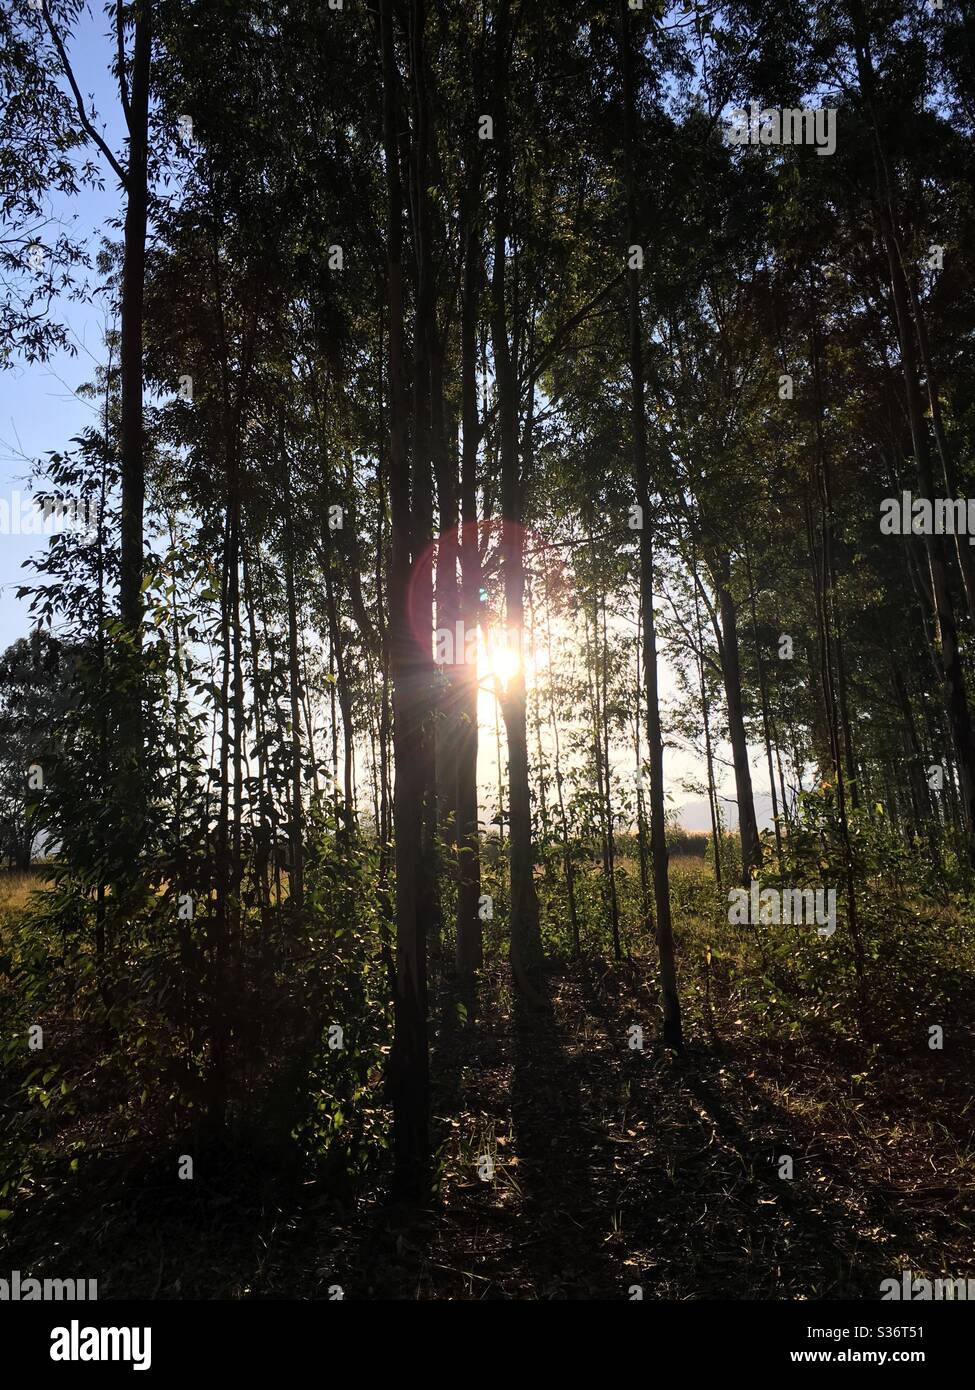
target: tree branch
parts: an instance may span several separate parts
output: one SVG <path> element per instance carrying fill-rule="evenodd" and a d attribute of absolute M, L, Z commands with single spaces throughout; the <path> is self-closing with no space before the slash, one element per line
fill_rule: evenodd
<path fill-rule="evenodd" d="M 127 127 L 131 135 L 131 116 L 128 87 L 125 70 L 124 31 L 123 21 L 122 0 L 116 0 L 116 24 L 118 67 L 118 77 L 121 103 Z"/>
<path fill-rule="evenodd" d="M 519 387 L 523 390 L 528 381 L 535 381 L 547 364 L 560 348 L 563 342 L 574 330 L 614 289 L 624 278 L 624 272 L 621 272 L 570 318 L 554 333 L 547 346 L 538 357 L 530 364 L 520 379 Z"/>
<path fill-rule="evenodd" d="M 80 122 L 85 132 L 96 144 L 102 152 L 124 188 L 128 189 L 128 177 L 104 139 L 93 127 L 86 113 L 82 97 L 63 43 L 52 21 L 46 0 L 42 0 L 42 12 L 49 32 L 58 54 L 62 68 L 73 93 Z"/>

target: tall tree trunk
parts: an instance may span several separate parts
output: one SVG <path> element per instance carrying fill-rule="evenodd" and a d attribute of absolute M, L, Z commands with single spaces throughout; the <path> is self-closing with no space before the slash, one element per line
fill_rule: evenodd
<path fill-rule="evenodd" d="M 409 598 L 414 524 L 407 450 L 407 420 L 404 372 L 404 319 L 402 253 L 403 196 L 399 170 L 397 74 L 394 40 L 393 0 L 380 0 L 383 89 L 383 133 L 388 207 L 386 235 L 389 336 L 388 374 L 390 427 L 389 472 L 392 535 L 388 584 L 390 665 L 393 684 L 393 738 L 395 773 L 393 812 L 396 880 L 396 986 L 390 1080 L 393 1105 L 395 1184 L 400 1195 L 414 1197 L 425 1195 L 429 1179 L 429 1066 L 427 1028 L 426 943 L 420 896 L 421 821 L 423 800 L 422 727 L 424 660 L 411 628 Z"/>
<path fill-rule="evenodd" d="M 782 845 L 771 737 L 768 696 L 764 662 L 761 647 L 757 617 L 756 600 L 750 557 L 746 546 L 745 555 L 752 623 L 752 633 L 755 650 L 758 674 L 763 726 L 763 733 L 769 778 L 774 830 L 778 864 L 782 865 Z"/>
<path fill-rule="evenodd" d="M 429 186 L 433 176 L 430 155 L 430 108 L 425 40 L 426 0 L 412 0 L 409 10 L 409 54 L 414 123 L 413 141 L 404 142 L 412 178 L 413 265 L 416 277 L 413 334 L 412 606 L 411 622 L 424 647 L 418 672 L 420 711 L 420 759 L 423 783 L 421 855 L 419 881 L 420 909 L 425 925 L 428 954 L 437 960 L 441 940 L 436 753 L 440 700 L 431 649 L 434 597 L 433 525 L 434 513 L 433 463 L 434 459 L 432 344 L 436 336 L 435 280 L 432 250 Z"/>
<path fill-rule="evenodd" d="M 610 759 L 609 752 L 609 653 L 607 628 L 606 595 L 604 589 L 601 594 L 602 647 L 601 671 L 602 683 L 602 722 L 607 832 L 607 859 L 606 866 L 610 903 L 611 927 L 615 960 L 622 960 L 618 893 L 615 874 L 615 838 Z"/>
<path fill-rule="evenodd" d="M 121 387 L 120 426 L 121 499 L 119 593 L 123 642 L 119 742 L 121 770 L 120 802 L 125 822 L 120 868 L 124 877 L 141 849 L 144 835 L 144 803 L 142 702 L 144 693 L 142 655 L 144 545 L 143 530 L 145 455 L 143 408 L 143 339 L 146 242 L 148 211 L 148 121 L 152 40 L 152 0 L 142 0 L 136 7 L 131 86 L 127 112 L 129 156 L 126 172 L 126 206 L 123 236 L 123 261 L 120 316 L 120 365 Z"/>
<path fill-rule="evenodd" d="M 261 915 L 262 935 L 262 949 L 268 945 L 269 914 L 270 903 L 268 873 L 271 850 L 271 797 L 268 785 L 264 702 L 266 694 L 261 675 L 260 650 L 256 617 L 256 599 L 251 582 L 251 569 L 245 557 L 242 572 L 245 608 L 247 613 L 251 664 L 250 676 L 253 696 L 257 769 L 257 822 L 252 831 L 253 845 L 254 877 L 257 884 Z"/>
<path fill-rule="evenodd" d="M 924 773 L 925 760 L 907 690 L 903 677 L 896 661 L 891 659 L 889 663 L 893 690 L 903 719 L 903 731 L 907 754 L 908 770 L 908 784 L 911 797 L 914 825 L 919 827 L 923 818 L 934 814 L 934 808 L 931 803 L 930 792 Z"/>
<path fill-rule="evenodd" d="M 659 703 L 656 633 L 653 604 L 654 570 L 646 421 L 639 269 L 628 270 L 628 309 L 632 437 L 637 498 L 642 511 L 643 524 L 640 534 L 640 585 L 643 615 L 643 635 L 650 772 L 651 838 L 656 914 L 656 932 L 660 966 L 664 1044 L 682 1050 L 683 1036 L 672 928 L 666 836 L 663 764 L 663 740 Z M 639 244 L 634 159 L 636 106 L 634 84 L 634 58 L 628 10 L 622 20 L 622 53 L 624 112 L 624 143 L 629 245 Z"/>
<path fill-rule="evenodd" d="M 573 854 L 564 796 L 559 733 L 555 704 L 554 681 L 554 667 L 552 656 L 551 604 L 548 581 L 548 569 L 545 573 L 545 599 L 547 654 L 547 669 L 549 700 L 549 713 L 554 745 L 554 776 L 557 794 L 563 854 L 563 863 L 574 957 L 578 959 L 581 954 L 580 934 L 576 899 Z"/>
<path fill-rule="evenodd" d="M 458 979 L 469 1013 L 474 1009 L 474 974 L 482 962 L 482 927 L 479 912 L 481 882 L 477 787 L 478 733 L 478 677 L 476 661 L 459 660 L 456 695 L 458 704 L 455 799 L 457 816 L 458 885 L 455 948 Z M 478 416 L 476 379 L 478 294 L 481 277 L 480 233 L 472 218 L 480 185 L 480 156 L 472 179 L 473 187 L 468 206 L 467 243 L 465 248 L 461 316 L 461 389 L 462 423 L 460 557 L 461 574 L 459 612 L 465 638 L 479 626 L 481 574 L 477 512 L 477 454 L 481 434 Z"/>
<path fill-rule="evenodd" d="M 495 142 L 497 161 L 492 292 L 492 334 L 498 401 L 501 466 L 502 535 L 501 543 L 507 644 L 518 651 L 518 665 L 500 699 L 507 737 L 509 777 L 509 834 L 511 959 L 516 982 L 528 994 L 536 991 L 542 962 L 539 909 L 534 877 L 524 664 L 524 544 L 522 490 L 518 456 L 518 379 L 509 336 L 506 294 L 506 259 L 510 225 L 511 150 L 508 125 L 507 78 L 510 41 L 509 0 L 500 0 L 496 23 L 497 60 Z"/>
<path fill-rule="evenodd" d="M 695 625 L 697 644 L 697 660 L 705 750 L 709 806 L 712 831 L 715 879 L 718 889 L 722 887 L 722 863 L 723 837 L 717 789 L 715 780 L 713 747 L 710 720 L 710 704 L 707 686 L 704 645 L 698 588 L 695 583 L 694 592 Z"/>
<path fill-rule="evenodd" d="M 730 566 L 726 556 L 711 557 L 709 564 L 718 600 L 721 633 L 720 656 L 728 712 L 729 740 L 731 744 L 737 796 L 742 857 L 742 877 L 746 886 L 751 880 L 751 871 L 761 863 L 761 848 L 757 825 L 745 728 L 738 632 L 737 606 L 730 590 Z"/>
<path fill-rule="evenodd" d="M 622 959 L 612 846 L 612 816 L 608 758 L 608 733 L 605 694 L 607 653 L 605 631 L 600 639 L 600 596 L 593 585 L 593 639 L 590 658 L 586 662 L 593 730 L 593 754 L 599 811 L 604 903 L 610 920 L 614 957 L 617 962 Z M 590 550 L 593 544 L 591 527 L 589 533 Z M 605 619 L 604 599 L 601 610 Z M 588 647 L 588 619 L 586 633 Z"/>
<path fill-rule="evenodd" d="M 353 697 L 349 677 L 332 571 L 333 552 L 330 548 L 326 563 L 326 613 L 329 631 L 330 650 L 334 659 L 336 679 L 335 683 L 343 727 L 343 799 L 344 831 L 352 832 L 355 822 L 355 798 L 353 778 L 354 729 Z"/>
<path fill-rule="evenodd" d="M 641 739 L 642 717 L 642 694 L 641 643 L 639 634 L 642 630 L 642 599 L 638 603 L 637 637 L 635 642 L 636 668 L 634 731 L 636 773 L 636 795 L 638 850 L 641 888 L 641 910 L 644 923 L 650 926 L 653 920 L 653 912 L 650 899 L 648 834 L 643 783 L 643 773 Z"/>
<path fill-rule="evenodd" d="M 956 465 L 944 427 L 938 381 L 931 351 L 925 313 L 912 275 L 905 275 L 910 294 L 917 332 L 921 363 L 924 373 L 927 398 L 947 496 L 955 499 L 959 494 L 959 483 Z M 975 627 L 975 560 L 967 537 L 957 531 L 954 538 L 955 556 L 962 576 L 970 623 Z"/>
<path fill-rule="evenodd" d="M 221 600 L 221 658 L 219 788 L 220 798 L 215 837 L 214 864 L 216 898 L 208 925 L 210 1034 L 210 1064 L 208 1082 L 208 1121 L 215 1129 L 223 1125 L 229 1069 L 228 961 L 231 926 L 230 902 L 233 880 L 230 821 L 232 743 L 231 728 L 231 688 L 233 621 L 238 556 L 239 518 L 235 483 L 231 469 L 225 531 L 225 547 L 222 571 Z"/>
<path fill-rule="evenodd" d="M 289 464 L 282 430 L 281 454 L 285 485 L 286 532 L 285 537 L 285 568 L 290 711 L 291 717 L 291 794 L 289 902 L 297 919 L 304 906 L 303 815 L 301 736 L 301 682 L 298 643 L 298 614 L 295 579 L 295 545 L 292 495 Z"/>
<path fill-rule="evenodd" d="M 847 817 L 845 780 L 841 752 L 836 693 L 832 669 L 831 613 L 829 595 L 831 568 L 829 553 L 831 526 L 827 501 L 829 494 L 822 478 L 826 460 L 820 435 L 817 460 L 818 490 L 823 503 L 821 527 L 821 557 L 818 566 L 815 557 L 811 505 L 807 499 L 806 508 L 808 541 L 815 591 L 824 702 L 826 711 L 838 817 L 843 845 L 847 883 L 848 917 L 853 946 L 860 1021 L 864 1026 L 866 1011 L 865 978 L 865 956 L 860 928 L 856 892 L 856 877 L 852 846 Z"/>

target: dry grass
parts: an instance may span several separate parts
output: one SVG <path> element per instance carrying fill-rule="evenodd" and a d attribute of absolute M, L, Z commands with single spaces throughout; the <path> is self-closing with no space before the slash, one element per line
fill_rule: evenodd
<path fill-rule="evenodd" d="M 26 904 L 31 893 L 45 886 L 45 878 L 36 871 L 25 872 L 12 871 L 0 874 L 0 915 L 22 909 Z"/>

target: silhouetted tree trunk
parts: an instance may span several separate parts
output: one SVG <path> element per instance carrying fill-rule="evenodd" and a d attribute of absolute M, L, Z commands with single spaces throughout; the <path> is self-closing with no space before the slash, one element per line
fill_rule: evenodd
<path fill-rule="evenodd" d="M 656 933 L 660 965 L 664 1044 L 679 1050 L 684 1046 L 671 920 L 663 770 L 663 739 L 659 705 L 656 633 L 653 605 L 654 572 L 649 469 L 647 454 L 646 421 L 639 269 L 628 269 L 629 360 L 631 379 L 631 424 L 637 499 L 642 511 L 643 524 L 640 533 L 640 574 L 650 774 L 651 840 L 656 912 Z M 635 122 L 634 59 L 628 11 L 622 21 L 622 58 L 624 97 L 624 141 L 629 245 L 639 244 L 634 166 Z"/>
<path fill-rule="evenodd" d="M 148 121 L 152 32 L 152 0 L 141 0 L 136 9 L 131 91 L 127 116 L 129 135 L 129 158 L 126 173 L 126 208 L 123 238 L 123 266 L 120 323 L 121 412 L 120 417 L 121 510 L 120 608 L 123 625 L 138 666 L 141 656 L 144 478 L 143 379 L 143 335 L 146 237 L 148 208 Z M 138 701 L 133 710 L 130 728 L 133 754 L 141 754 L 141 724 Z"/>
<path fill-rule="evenodd" d="M 545 602 L 548 667 L 549 713 L 554 745 L 554 778 L 556 787 L 562 843 L 563 863 L 574 957 L 578 959 L 581 953 L 581 946 L 575 888 L 575 881 L 571 842 L 563 788 L 564 777 L 561 768 L 561 750 L 554 694 L 554 670 L 552 652 L 551 607 L 548 582 L 548 569 L 545 573 L 546 589 Z"/>
<path fill-rule="evenodd" d="M 710 557 L 709 564 L 718 601 L 721 640 L 719 648 L 728 714 L 729 740 L 731 744 L 739 815 L 739 829 L 742 851 L 742 877 L 746 884 L 750 881 L 752 869 L 761 862 L 761 849 L 756 817 L 745 727 L 738 631 L 737 606 L 730 590 L 730 566 L 726 556 Z"/>
<path fill-rule="evenodd" d="M 458 878 L 456 933 L 456 970 L 469 1012 L 474 1008 L 474 973 L 482 962 L 482 928 L 479 911 L 481 881 L 477 786 L 478 732 L 478 678 L 476 661 L 461 661 L 457 674 L 457 728 L 456 783 Z M 461 376 L 462 422 L 460 564 L 461 576 L 459 612 L 465 638 L 477 629 L 479 619 L 481 575 L 477 511 L 477 454 L 481 433 L 477 405 L 477 324 L 479 289 L 481 277 L 480 234 L 473 218 L 480 182 L 479 165 L 472 179 L 464 263 L 461 315 Z"/>
<path fill-rule="evenodd" d="M 714 769 L 714 759 L 710 720 L 710 704 L 706 677 L 705 654 L 698 588 L 695 581 L 694 593 L 695 630 L 697 645 L 696 657 L 697 661 L 705 749 L 708 795 L 713 847 L 715 880 L 719 890 L 722 885 L 722 866 L 723 832 Z"/>
<path fill-rule="evenodd" d="M 434 176 L 430 153 L 431 104 L 428 92 L 428 68 L 425 44 L 426 0 L 412 0 L 408 10 L 408 49 L 412 84 L 413 140 L 400 136 L 412 178 L 413 254 L 410 261 L 415 274 L 415 308 L 413 325 L 412 438 L 412 627 L 422 645 L 418 672 L 420 712 L 420 758 L 423 782 L 421 857 L 419 882 L 420 910 L 425 926 L 428 955 L 437 960 L 442 936 L 439 889 L 437 733 L 440 712 L 439 685 L 431 651 L 434 601 L 434 488 L 433 365 L 431 346 L 437 334 L 429 187 Z"/>
<path fill-rule="evenodd" d="M 641 641 L 639 635 L 642 631 L 642 596 L 639 603 L 637 639 L 635 643 L 636 657 L 635 714 L 634 718 L 635 734 L 636 792 L 638 848 L 641 889 L 641 911 L 648 928 L 652 925 L 653 913 L 650 897 L 649 851 L 643 780 L 641 741 L 642 715 L 642 694 Z"/>
<path fill-rule="evenodd" d="M 759 689 L 762 713 L 763 733 L 769 779 L 777 857 L 780 867 L 782 862 L 782 843 L 779 819 L 778 804 L 770 727 L 769 706 L 764 662 L 760 640 L 757 616 L 755 591 L 750 558 L 746 547 L 745 555 L 752 623 L 752 631 L 759 682 Z"/>
<path fill-rule="evenodd" d="M 495 146 L 497 159 L 497 188 L 495 199 L 492 334 L 498 401 L 500 447 L 502 519 L 502 553 L 506 635 L 509 647 L 516 646 L 520 660 L 500 698 L 507 736 L 509 775 L 509 858 L 511 887 L 510 924 L 512 965 L 517 982 L 530 993 L 537 985 L 542 957 L 538 902 L 534 878 L 524 665 L 524 533 L 522 525 L 522 493 L 518 454 L 518 380 L 509 337 L 506 295 L 506 250 L 510 229 L 511 158 L 507 104 L 507 70 L 510 42 L 510 17 L 508 0 L 500 0 L 497 17 Z"/>
<path fill-rule="evenodd" d="M 290 471 L 283 434 L 281 444 L 282 462 L 285 484 L 285 568 L 290 711 L 291 717 L 291 803 L 289 901 L 296 914 L 304 909 L 302 768 L 301 747 L 301 685 L 298 646 L 298 616 L 294 569 L 295 547 Z"/>
<path fill-rule="evenodd" d="M 427 1032 L 426 943 L 420 896 L 421 824 L 423 803 L 422 729 L 424 662 L 410 623 L 409 598 L 414 523 L 410 489 L 404 371 L 404 318 L 402 253 L 403 196 L 399 169 L 397 77 L 392 0 L 380 0 L 383 89 L 383 132 L 388 207 L 386 237 L 389 320 L 388 381 L 390 430 L 389 467 L 392 541 L 388 584 L 390 665 L 393 684 L 393 739 L 395 774 L 393 811 L 396 881 L 396 991 L 394 1005 L 394 1039 L 390 1067 L 394 1125 L 395 1188 L 403 1196 L 420 1196 L 427 1190 L 429 1161 L 429 1066 Z"/>

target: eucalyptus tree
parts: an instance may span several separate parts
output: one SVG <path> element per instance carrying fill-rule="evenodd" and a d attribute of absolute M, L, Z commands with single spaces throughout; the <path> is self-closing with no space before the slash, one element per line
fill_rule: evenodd
<path fill-rule="evenodd" d="M 144 794 L 141 777 L 143 684 L 142 641 L 144 557 L 145 445 L 143 410 L 143 350 L 145 263 L 150 196 L 150 100 L 155 0 L 139 0 L 128 8 L 119 0 L 111 8 L 117 43 L 114 67 L 120 108 L 126 132 L 127 154 L 118 157 L 97 128 L 95 115 L 85 102 L 70 54 L 72 34 L 84 8 L 83 0 L 41 0 L 40 11 L 48 40 L 57 57 L 59 72 L 73 99 L 75 118 L 86 142 L 93 144 L 123 191 L 125 204 L 119 304 L 120 338 L 120 417 L 119 436 L 120 476 L 119 657 L 114 683 L 119 702 L 117 734 L 118 796 L 128 815 L 130 848 L 118 871 L 127 874 L 131 854 L 138 856 L 146 833 Z M 131 31 L 131 53 L 126 52 L 126 30 Z"/>
<path fill-rule="evenodd" d="M 640 272 L 642 257 L 636 178 L 638 97 L 635 55 L 628 14 L 621 33 L 621 56 L 628 255 L 628 312 L 632 447 L 640 533 L 640 588 L 650 782 L 650 830 L 663 1017 L 663 1042 L 678 1050 L 683 1046 L 683 1035 L 672 930 L 664 799 L 663 734 L 660 711 L 657 640 L 655 615 L 654 518 L 651 493 L 651 473 L 648 455 Z"/>

